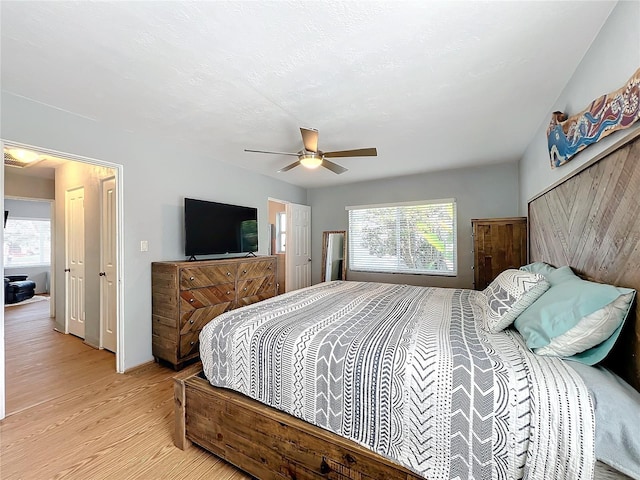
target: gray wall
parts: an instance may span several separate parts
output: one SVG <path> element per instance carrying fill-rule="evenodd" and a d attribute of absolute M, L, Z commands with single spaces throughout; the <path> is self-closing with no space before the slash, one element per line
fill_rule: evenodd
<path fill-rule="evenodd" d="M 5 210 L 9 210 L 9 217 L 34 218 L 42 218 L 51 220 L 51 211 L 52 205 L 50 201 L 35 201 L 11 199 L 5 198 L 4 203 Z M 28 275 L 28 278 L 36 283 L 35 293 L 49 293 L 50 271 L 50 266 L 35 266 L 31 267 L 17 267 L 9 268 L 5 267 L 4 271 L 4 275 L 23 274 Z"/>
<path fill-rule="evenodd" d="M 453 277 L 395 274 L 379 274 L 347 271 L 347 280 L 377 281 L 431 286 L 473 288 L 473 262 L 471 232 L 471 218 L 517 217 L 518 191 L 518 167 L 516 162 L 512 163 L 423 174 L 324 188 L 308 189 L 308 201 L 312 208 L 312 284 L 320 282 L 321 272 L 322 232 L 326 230 L 348 230 L 348 213 L 344 208 L 348 206 L 446 198 L 455 198 L 457 203 L 458 276 Z"/>
<path fill-rule="evenodd" d="M 260 253 L 267 253 L 268 196 L 301 204 L 306 204 L 306 190 L 265 176 L 249 172 L 218 160 L 214 151 L 207 155 L 190 151 L 188 146 L 170 142 L 166 139 L 143 134 L 119 131 L 106 125 L 2 91 L 1 134 L 3 139 L 123 165 L 123 178 L 119 186 L 124 192 L 124 229 L 120 234 L 124 247 L 124 271 L 120 273 L 125 287 L 124 310 L 124 369 L 130 368 L 152 360 L 151 345 L 151 261 L 184 259 L 182 225 L 183 200 L 185 196 L 258 207 L 260 243 Z M 149 251 L 140 253 L 140 240 L 149 241 Z"/>
<path fill-rule="evenodd" d="M 588 161 L 634 129 L 640 128 L 639 124 L 629 129 L 614 133 L 599 142 L 588 147 L 563 166 L 552 170 L 550 166 L 547 144 L 546 130 L 553 111 L 560 110 L 571 116 L 582 111 L 594 100 L 600 96 L 621 88 L 631 76 L 640 66 L 640 1 L 622 1 L 617 4 L 590 48 L 562 93 L 544 119 L 520 162 L 520 214 L 526 215 L 528 201 L 537 194 L 564 177 Z"/>

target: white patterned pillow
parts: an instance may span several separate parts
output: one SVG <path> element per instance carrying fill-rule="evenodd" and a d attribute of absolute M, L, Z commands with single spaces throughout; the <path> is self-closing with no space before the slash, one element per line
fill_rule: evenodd
<path fill-rule="evenodd" d="M 515 269 L 508 269 L 499 274 L 483 292 L 487 299 L 484 328 L 492 333 L 496 333 L 511 325 L 518 316 L 551 286 L 542 274 L 523 271 Z"/>

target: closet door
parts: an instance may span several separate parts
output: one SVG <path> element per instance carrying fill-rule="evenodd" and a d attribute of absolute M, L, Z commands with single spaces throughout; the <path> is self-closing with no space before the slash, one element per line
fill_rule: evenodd
<path fill-rule="evenodd" d="M 66 233 L 66 266 L 65 270 L 66 278 L 66 318 L 68 333 L 75 335 L 83 339 L 85 338 L 85 243 L 84 220 L 84 187 L 66 190 L 66 207 L 65 211 Z"/>

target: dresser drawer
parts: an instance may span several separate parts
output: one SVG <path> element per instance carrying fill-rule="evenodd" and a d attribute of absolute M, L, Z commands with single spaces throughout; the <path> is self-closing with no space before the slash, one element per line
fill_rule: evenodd
<path fill-rule="evenodd" d="M 183 268 L 180 272 L 180 289 L 185 290 L 226 283 L 235 281 L 237 266 L 234 264 L 222 264 L 218 265 L 210 265 L 198 267 L 198 266 Z"/>
<path fill-rule="evenodd" d="M 181 313 L 187 310 L 223 303 L 233 302 L 235 298 L 235 283 L 226 283 L 207 287 L 180 291 L 180 307 Z"/>
<path fill-rule="evenodd" d="M 180 349 L 179 353 L 180 357 L 184 357 L 196 352 L 198 348 L 198 341 L 200 332 L 205 325 L 214 318 L 232 308 L 233 303 L 225 303 L 191 310 L 190 312 L 185 312 L 181 320 L 179 347 Z"/>
<path fill-rule="evenodd" d="M 276 287 L 275 280 L 275 275 L 270 276 L 250 279 L 239 282 L 237 306 L 239 307 L 244 306 L 275 296 L 275 291 Z"/>
<path fill-rule="evenodd" d="M 180 335 L 179 346 L 179 357 L 183 360 L 192 355 L 195 356 L 199 354 L 199 331 L 197 332 L 189 332 L 183 335 Z"/>
<path fill-rule="evenodd" d="M 238 266 L 238 278 L 239 280 L 251 278 L 263 277 L 275 274 L 275 270 L 276 262 L 272 259 L 248 262 L 241 262 Z"/>
<path fill-rule="evenodd" d="M 225 304 L 221 304 L 190 310 L 192 311 L 185 312 L 181 318 L 180 333 L 181 335 L 192 331 L 200 331 L 209 321 L 232 308 L 232 303 L 227 303 Z"/>

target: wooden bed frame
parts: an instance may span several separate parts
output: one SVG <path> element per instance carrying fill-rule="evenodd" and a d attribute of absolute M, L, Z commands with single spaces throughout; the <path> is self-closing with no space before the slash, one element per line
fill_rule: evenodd
<path fill-rule="evenodd" d="M 202 375 L 201 364 L 196 364 L 175 377 L 174 387 L 176 420 L 174 442 L 177 447 L 184 449 L 195 443 L 241 469 L 260 479 L 315 480 L 319 479 L 346 480 L 421 480 L 421 478 L 407 469 L 349 440 L 227 389 L 213 387 Z"/>
<path fill-rule="evenodd" d="M 183 450 L 194 442 L 259 479 L 281 479 L 298 480 L 325 479 L 346 480 L 393 479 L 418 480 L 422 477 L 355 443 L 227 389 L 213 387 L 202 375 L 201 365 L 195 364 L 175 377 L 175 445 Z M 529 202 L 530 261 L 544 261 L 556 266 L 571 265 L 576 272 L 589 279 L 640 290 L 640 148 L 640 129 L 625 145 L 609 155 L 602 155 Z M 611 367 L 636 388 L 640 390 L 640 322 L 636 322 L 638 307 L 636 302 L 635 313 L 629 317 L 610 360 Z"/>

